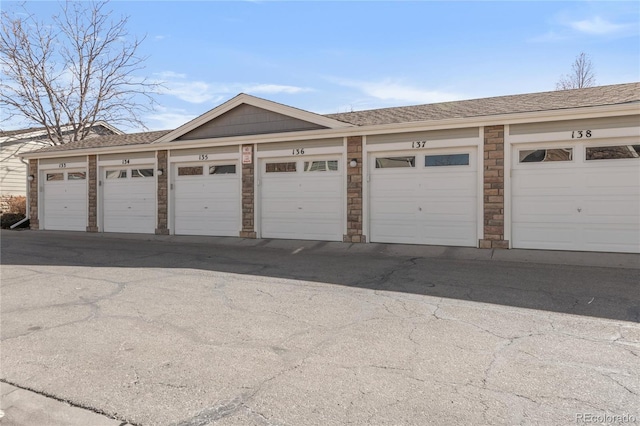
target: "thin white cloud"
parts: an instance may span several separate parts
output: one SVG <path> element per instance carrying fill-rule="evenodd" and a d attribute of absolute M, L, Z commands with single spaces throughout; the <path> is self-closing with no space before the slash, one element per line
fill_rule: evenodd
<path fill-rule="evenodd" d="M 155 75 L 162 79 L 186 79 L 187 75 L 183 73 L 177 73 L 173 71 L 161 71 L 163 72 L 155 73 Z"/>
<path fill-rule="evenodd" d="M 195 80 L 191 81 L 187 79 L 187 75 L 178 73 L 171 71 L 164 71 L 156 74 L 157 81 L 160 85 L 159 94 L 173 96 L 188 103 L 201 104 L 216 99 L 217 96 L 209 83 Z"/>
<path fill-rule="evenodd" d="M 556 42 L 571 39 L 582 36 L 607 36 L 624 37 L 636 33 L 637 23 L 617 23 L 611 20 L 598 15 L 586 19 L 576 20 L 568 19 L 565 15 L 554 18 L 554 23 L 556 27 L 541 35 L 530 38 L 528 41 L 533 42 Z"/>
<path fill-rule="evenodd" d="M 408 103 L 433 103 L 457 100 L 464 98 L 460 94 L 438 90 L 430 90 L 405 84 L 398 80 L 390 79 L 386 79 L 379 81 L 359 81 L 338 79 L 334 81 L 341 85 L 357 89 L 361 91 L 366 95 L 381 100 Z"/>
<path fill-rule="evenodd" d="M 165 95 L 174 96 L 183 101 L 195 104 L 201 104 L 207 102 L 215 103 L 221 101 L 230 95 L 234 95 L 238 93 L 263 94 L 271 95 L 284 93 L 285 94 L 295 94 L 312 91 L 312 89 L 308 88 L 286 85 L 259 83 L 241 83 L 215 84 L 197 80 L 189 80 L 186 74 L 178 73 L 171 71 L 164 71 L 156 74 L 157 82 L 161 84 L 160 93 Z"/>
<path fill-rule="evenodd" d="M 595 35 L 605 35 L 617 33 L 625 30 L 630 26 L 626 24 L 619 24 L 613 23 L 598 16 L 588 19 L 570 22 L 569 26 L 573 29 L 580 32 Z"/>
<path fill-rule="evenodd" d="M 311 91 L 313 89 L 294 86 L 271 84 L 257 84 L 253 85 L 244 86 L 241 91 L 248 93 L 265 94 L 280 94 L 278 93 L 294 94 Z"/>
<path fill-rule="evenodd" d="M 567 34 L 560 34 L 552 30 L 544 34 L 539 36 L 532 37 L 527 41 L 534 42 L 553 42 L 565 40 L 569 38 Z"/>
<path fill-rule="evenodd" d="M 145 121 L 151 130 L 159 130 L 174 129 L 186 123 L 196 117 L 198 115 L 190 113 L 182 109 L 172 109 L 164 107 L 158 107 L 157 111 L 147 116 Z"/>

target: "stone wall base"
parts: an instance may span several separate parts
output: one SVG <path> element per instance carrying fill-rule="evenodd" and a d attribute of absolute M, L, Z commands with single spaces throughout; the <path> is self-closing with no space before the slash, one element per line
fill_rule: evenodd
<path fill-rule="evenodd" d="M 239 237 L 244 238 L 252 239 L 256 239 L 257 237 L 257 236 L 256 232 L 252 231 L 240 231 L 239 233 Z"/>
<path fill-rule="evenodd" d="M 492 240 L 483 239 L 479 240 L 479 248 L 484 249 L 509 249 L 509 241 L 507 240 Z"/>
<path fill-rule="evenodd" d="M 155 230 L 155 234 L 158 235 L 169 235 L 169 229 L 157 228 Z"/>
<path fill-rule="evenodd" d="M 366 243 L 366 236 L 364 235 L 343 235 L 343 242 L 354 243 Z"/>
<path fill-rule="evenodd" d="M 100 231 L 99 230 L 97 226 L 87 226 L 86 228 L 86 232 L 92 232 L 96 233 Z"/>

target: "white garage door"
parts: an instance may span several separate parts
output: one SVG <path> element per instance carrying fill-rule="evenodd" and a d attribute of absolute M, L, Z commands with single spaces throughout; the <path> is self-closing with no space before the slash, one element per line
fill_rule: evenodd
<path fill-rule="evenodd" d="M 70 170 L 68 171 L 52 171 L 44 172 L 44 200 L 43 215 L 44 213 L 43 229 L 52 230 L 86 231 L 88 211 L 87 210 L 87 179 L 86 170 Z"/>
<path fill-rule="evenodd" d="M 154 233 L 156 226 L 156 184 L 153 165 L 147 166 L 104 168 L 103 173 L 103 228 L 105 232 L 150 233 Z"/>
<path fill-rule="evenodd" d="M 342 241 L 343 229 L 343 164 L 339 156 L 327 156 L 301 159 L 293 158 L 262 160 L 261 165 L 261 176 L 259 188 L 261 196 L 261 237 L 268 238 L 304 239 L 336 241 Z"/>
<path fill-rule="evenodd" d="M 456 246 L 477 246 L 477 206 L 477 171 L 475 155 L 476 148 L 461 152 L 415 153 L 406 154 L 390 153 L 375 153 L 370 155 L 370 238 L 372 242 L 445 245 Z"/>
<path fill-rule="evenodd" d="M 640 145 L 585 146 L 580 143 L 559 148 L 544 146 L 514 149 L 512 180 L 513 205 L 512 210 L 512 246 L 518 248 L 640 253 Z"/>
<path fill-rule="evenodd" d="M 233 162 L 214 164 L 175 164 L 174 212 L 175 216 L 175 234 L 186 235 L 238 236 L 241 226 L 241 192 L 239 167 Z"/>

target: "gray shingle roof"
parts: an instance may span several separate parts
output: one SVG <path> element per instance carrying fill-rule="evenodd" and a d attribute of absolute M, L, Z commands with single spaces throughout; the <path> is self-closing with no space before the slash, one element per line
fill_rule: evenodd
<path fill-rule="evenodd" d="M 142 144 L 147 144 L 151 143 L 170 132 L 170 130 L 165 130 L 161 131 L 156 131 L 117 135 L 112 135 L 85 139 L 80 141 L 72 142 L 63 145 L 51 146 L 43 148 L 37 151 L 38 152 L 66 151 L 80 149 L 133 145 Z"/>
<path fill-rule="evenodd" d="M 640 82 L 561 91 L 555 91 L 458 101 L 402 107 L 397 107 L 323 115 L 326 117 L 358 126 L 464 118 L 478 117 L 505 114 L 556 110 L 630 103 L 640 103 Z M 36 152 L 67 151 L 90 148 L 151 144 L 172 130 L 164 130 L 131 134 L 113 135 L 93 138 L 57 146 L 47 147 Z"/>
<path fill-rule="evenodd" d="M 572 108 L 612 105 L 634 102 L 640 102 L 640 83 L 631 83 L 570 90 L 505 96 L 468 100 L 412 106 L 388 108 L 326 115 L 327 117 L 359 126 L 389 124 L 394 123 L 488 116 L 503 114 L 567 109 Z"/>

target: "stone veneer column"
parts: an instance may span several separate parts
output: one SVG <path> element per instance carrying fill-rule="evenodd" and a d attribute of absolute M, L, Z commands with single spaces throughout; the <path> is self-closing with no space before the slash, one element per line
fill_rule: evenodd
<path fill-rule="evenodd" d="M 39 229 L 38 211 L 38 181 L 39 177 L 38 170 L 38 160 L 34 159 L 29 159 L 29 174 L 35 178 L 29 182 L 28 191 L 29 189 L 29 205 L 30 225 L 30 229 L 37 230 Z"/>
<path fill-rule="evenodd" d="M 88 224 L 86 228 L 86 232 L 98 232 L 97 217 L 97 191 L 98 187 L 97 164 L 97 155 L 89 155 L 88 158 Z"/>
<path fill-rule="evenodd" d="M 157 227 L 155 230 L 155 234 L 162 235 L 169 235 L 168 222 L 168 150 L 162 150 L 157 152 L 157 169 L 163 171 L 162 175 L 157 175 L 157 204 L 158 220 Z"/>
<path fill-rule="evenodd" d="M 347 174 L 347 234 L 343 236 L 343 242 L 362 243 L 366 242 L 366 236 L 362 234 L 363 228 L 362 212 L 363 202 L 363 171 L 362 162 L 363 140 L 362 136 L 347 137 L 347 156 L 346 160 Z M 356 167 L 350 167 L 349 162 L 354 159 L 358 162 Z"/>
<path fill-rule="evenodd" d="M 495 126 L 488 126 L 484 128 L 484 172 L 483 202 L 484 210 L 484 239 L 480 240 L 480 248 L 509 248 L 509 241 L 504 240 L 504 125 L 497 125 Z"/>
<path fill-rule="evenodd" d="M 258 236 L 255 231 L 255 207 L 254 198 L 255 200 L 254 187 L 255 165 L 256 158 L 253 145 L 245 145 L 242 147 L 250 147 L 252 150 L 252 160 L 251 164 L 242 164 L 242 229 L 239 234 L 240 237 L 245 238 L 250 238 L 254 239 Z"/>

